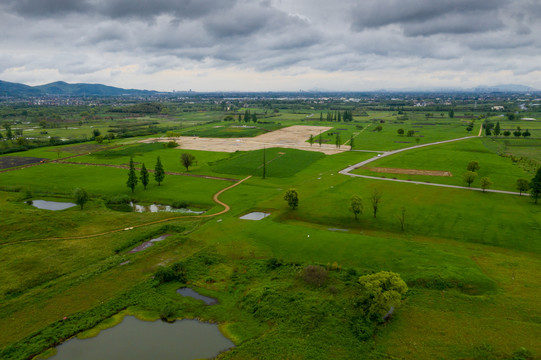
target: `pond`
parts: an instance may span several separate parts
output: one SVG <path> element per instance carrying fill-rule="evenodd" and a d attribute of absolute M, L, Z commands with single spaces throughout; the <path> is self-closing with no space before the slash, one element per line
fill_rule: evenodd
<path fill-rule="evenodd" d="M 149 212 L 153 213 L 160 212 L 173 212 L 189 214 L 202 214 L 206 211 L 194 211 L 190 209 L 184 208 L 180 208 L 176 209 L 169 205 L 154 204 L 145 206 L 146 205 L 142 205 L 134 204 L 132 201 L 130 204 L 133 209 L 133 211 L 142 213 L 143 212 Z"/>
<path fill-rule="evenodd" d="M 150 247 L 156 242 L 162 241 L 171 236 L 170 234 L 165 234 L 158 237 L 145 242 L 129 251 L 128 253 L 134 253 L 145 250 L 146 249 Z"/>
<path fill-rule="evenodd" d="M 139 360 L 155 359 L 166 360 L 170 359 L 181 360 L 211 358 L 215 357 L 221 352 L 231 348 L 235 345 L 219 331 L 217 324 L 206 323 L 195 320 L 180 320 L 170 323 L 159 320 L 152 322 L 140 320 L 132 316 L 126 316 L 120 324 L 102 331 L 95 337 L 87 339 L 72 338 L 56 348 L 57 354 L 49 358 L 56 360 L 72 359 L 83 360 L 107 359 L 122 360 Z"/>
<path fill-rule="evenodd" d="M 261 220 L 270 215 L 270 213 L 258 212 L 251 212 L 240 217 L 240 219 L 249 220 L 254 220 L 256 221 Z"/>
<path fill-rule="evenodd" d="M 52 210 L 56 211 L 57 210 L 63 210 L 77 205 L 75 203 L 63 202 L 48 201 L 42 200 L 32 200 L 32 206 L 33 206 L 40 209 Z"/>
<path fill-rule="evenodd" d="M 200 300 L 202 300 L 207 305 L 214 305 L 219 303 L 216 299 L 202 295 L 190 288 L 178 288 L 176 292 L 183 296 L 190 297 Z"/>

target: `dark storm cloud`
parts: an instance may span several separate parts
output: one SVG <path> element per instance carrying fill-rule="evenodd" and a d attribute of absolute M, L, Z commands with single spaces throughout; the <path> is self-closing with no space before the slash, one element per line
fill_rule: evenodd
<path fill-rule="evenodd" d="M 229 70 L 265 72 L 282 71 L 292 78 L 297 75 L 319 70 L 329 73 L 360 71 L 403 72 L 417 78 L 424 74 L 440 72 L 451 78 L 488 71 L 526 74 L 537 71 L 541 62 L 541 2 L 536 0 L 343 0 L 336 2 L 325 0 L 32 0 L 0 0 L 0 48 L 0 79 L 6 73 L 26 72 L 20 78 L 31 78 L 32 71 L 92 77 L 95 73 L 145 75 L 173 69 L 215 71 Z"/>
<path fill-rule="evenodd" d="M 497 10 L 506 4 L 506 0 L 440 0 L 436 1 L 430 0 L 413 0 L 409 1 L 393 0 L 368 0 L 353 6 L 352 19 L 352 29 L 359 31 L 369 28 L 376 28 L 395 24 L 401 26 L 406 34 L 410 36 L 427 35 L 442 33 L 456 33 L 479 32 L 496 29 L 503 25 L 498 16 Z"/>
<path fill-rule="evenodd" d="M 56 16 L 60 16 L 72 13 L 79 13 L 93 10 L 91 4 L 86 0 L 7 0 L 5 3 L 8 8 L 20 15 L 25 16 L 45 17 Z"/>

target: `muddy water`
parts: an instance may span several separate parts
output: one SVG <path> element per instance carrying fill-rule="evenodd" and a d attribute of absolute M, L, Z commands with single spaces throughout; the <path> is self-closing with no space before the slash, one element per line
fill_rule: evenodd
<path fill-rule="evenodd" d="M 165 234 L 158 237 L 145 242 L 129 251 L 128 253 L 134 253 L 145 250 L 146 249 L 150 247 L 156 242 L 162 241 L 171 236 L 170 234 Z"/>
<path fill-rule="evenodd" d="M 182 208 L 178 209 L 173 208 L 169 205 L 152 204 L 147 206 L 130 203 L 130 204 L 135 212 L 153 212 L 151 213 L 160 212 L 173 212 L 191 214 L 202 214 L 206 211 L 194 211 L 186 208 Z"/>
<path fill-rule="evenodd" d="M 176 292 L 183 296 L 190 297 L 200 300 L 204 301 L 206 305 L 214 305 L 218 303 L 216 299 L 202 295 L 190 288 L 179 288 Z"/>
<path fill-rule="evenodd" d="M 48 201 L 42 200 L 33 200 L 32 202 L 32 206 L 33 206 L 40 209 L 53 210 L 63 210 L 72 207 L 77 205 L 75 203 L 63 202 Z"/>
<path fill-rule="evenodd" d="M 160 320 L 152 322 L 143 321 L 131 316 L 126 316 L 120 324 L 112 328 L 102 331 L 95 337 L 83 340 L 75 338 L 71 339 L 57 347 L 57 354 L 50 358 L 56 360 L 110 360 L 146 360 L 150 359 L 171 360 L 184 360 L 208 358 L 212 358 L 235 345 L 220 333 L 217 324 L 202 323 L 196 320 L 182 320 L 169 323 Z"/>

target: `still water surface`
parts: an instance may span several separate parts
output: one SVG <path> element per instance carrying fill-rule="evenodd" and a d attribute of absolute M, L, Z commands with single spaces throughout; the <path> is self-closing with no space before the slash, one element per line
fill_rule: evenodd
<path fill-rule="evenodd" d="M 164 322 L 160 320 L 152 322 L 140 320 L 132 316 L 126 316 L 120 324 L 102 331 L 95 337 L 87 339 L 72 338 L 57 347 L 57 354 L 50 358 L 56 360 L 110 360 L 148 360 L 152 359 L 169 360 L 184 360 L 208 358 L 212 358 L 235 345 L 220 333 L 217 324 L 204 323 L 196 320 L 178 320 L 172 323 Z"/>

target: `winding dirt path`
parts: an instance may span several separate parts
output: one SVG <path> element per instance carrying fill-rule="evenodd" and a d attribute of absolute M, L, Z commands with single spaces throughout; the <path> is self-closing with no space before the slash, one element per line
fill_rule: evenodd
<path fill-rule="evenodd" d="M 253 176 L 249 176 L 219 191 L 213 195 L 213 201 L 225 208 L 217 213 L 211 214 L 187 216 L 176 216 L 136 225 L 95 234 L 83 235 L 82 236 L 66 237 L 46 238 L 22 240 L 14 242 L 0 244 L 0 247 L 5 246 L 31 242 L 50 241 L 75 240 L 84 239 L 102 236 L 124 231 L 127 231 L 169 221 L 182 219 L 203 218 L 208 218 L 218 216 L 227 212 L 232 208 L 218 198 L 223 193 L 239 185 Z"/>

